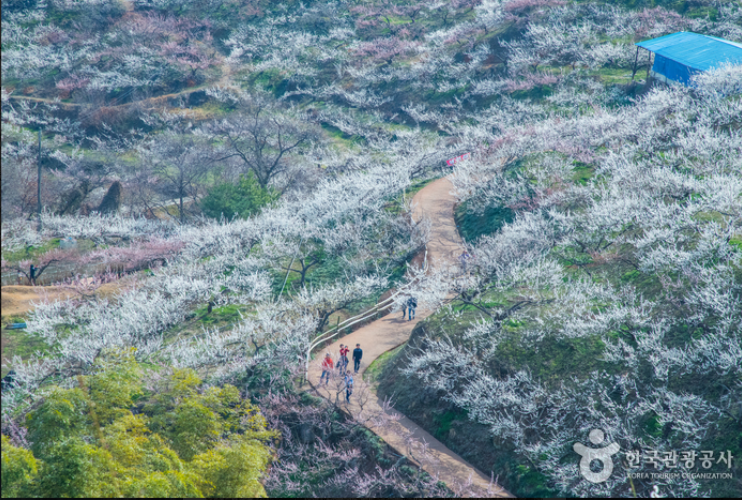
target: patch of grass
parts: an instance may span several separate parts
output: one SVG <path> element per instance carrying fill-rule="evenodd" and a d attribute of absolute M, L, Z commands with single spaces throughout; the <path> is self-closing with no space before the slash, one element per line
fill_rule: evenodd
<path fill-rule="evenodd" d="M 424 99 L 432 105 L 438 105 L 449 102 L 456 96 L 462 97 L 470 88 L 472 84 L 466 84 L 465 86 L 451 89 L 445 92 L 439 92 L 432 90 L 426 92 L 424 98 Z"/>
<path fill-rule="evenodd" d="M 223 102 L 216 99 L 211 99 L 198 107 L 203 113 L 211 117 L 220 117 L 224 116 L 235 110 L 237 106 L 230 102 Z"/>
<path fill-rule="evenodd" d="M 207 315 L 208 305 L 204 305 L 190 311 L 185 317 L 184 321 L 167 329 L 162 333 L 167 343 L 179 338 L 187 338 L 198 335 L 202 332 L 204 328 L 220 328 L 233 326 L 242 319 L 240 315 L 245 316 L 254 312 L 250 306 L 242 304 L 229 304 L 229 305 L 218 307 L 213 307 L 212 312 Z"/>
<path fill-rule="evenodd" d="M 635 286 L 637 292 L 648 298 L 653 298 L 662 292 L 663 287 L 657 275 L 653 273 L 648 273 L 628 271 L 622 276 L 627 277 L 626 280 Z M 610 266 L 606 266 L 605 273 L 609 277 L 609 281 L 616 282 L 616 280 L 610 275 L 612 270 Z"/>
<path fill-rule="evenodd" d="M 378 382 L 379 377 L 387 365 L 395 359 L 402 351 L 406 343 L 404 343 L 397 347 L 382 354 L 375 360 L 371 364 L 364 373 L 364 378 L 366 382 L 373 384 Z"/>
<path fill-rule="evenodd" d="M 685 14 L 685 16 L 693 19 L 698 18 L 708 18 L 712 22 L 717 22 L 718 11 L 716 8 L 709 6 L 700 6 L 698 7 L 689 9 Z"/>
<path fill-rule="evenodd" d="M 44 340 L 37 335 L 24 330 L 8 330 L 3 327 L 2 332 L 2 352 L 3 364 L 15 356 L 19 356 L 22 359 L 27 359 L 36 354 L 44 354 L 48 352 L 50 347 Z M 16 317 L 12 317 L 9 323 L 21 322 L 25 322 L 25 318 Z M 9 370 L 6 366 L 2 366 L 2 376 L 5 376 Z"/>
<path fill-rule="evenodd" d="M 587 185 L 589 179 L 593 177 L 594 173 L 594 166 L 580 162 L 575 161 L 573 169 L 573 179 L 575 183 L 582 185 Z"/>
<path fill-rule="evenodd" d="M 658 416 L 655 412 L 651 411 L 644 415 L 641 419 L 641 423 L 640 425 L 642 430 L 647 436 L 657 438 L 661 436 L 662 432 L 662 426 L 659 422 Z"/>
<path fill-rule="evenodd" d="M 553 88 L 549 85 L 537 85 L 532 88 L 527 90 L 517 90 L 511 93 L 511 97 L 515 99 L 522 100 L 526 100 L 539 101 L 549 96 L 553 93 Z"/>
<path fill-rule="evenodd" d="M 388 17 L 388 18 L 391 25 L 395 25 L 408 24 L 412 23 L 412 19 L 405 19 L 397 17 L 391 16 Z"/>
<path fill-rule="evenodd" d="M 24 316 L 10 316 L 6 318 L 4 316 L 3 318 L 3 322 L 8 323 L 22 323 L 26 322 L 26 317 Z"/>
<path fill-rule="evenodd" d="M 306 282 L 307 286 L 317 286 L 334 282 L 344 277 L 343 264 L 342 259 L 338 256 L 336 257 L 327 259 L 321 264 L 314 268 L 311 268 L 307 274 Z M 298 273 L 293 273 L 299 277 Z"/>
<path fill-rule="evenodd" d="M 290 76 L 286 72 L 276 68 L 272 68 L 260 72 L 251 74 L 250 82 L 254 85 L 262 88 L 273 93 L 274 97 L 278 98 L 286 92 L 288 88 L 289 82 L 286 77 Z"/>
<path fill-rule="evenodd" d="M 446 411 L 442 413 L 436 414 L 433 416 L 433 420 L 436 426 L 434 434 L 437 439 L 444 439 L 449 436 L 453 422 L 458 420 L 467 421 L 468 419 L 468 412 L 455 408 L 456 409 Z"/>
<path fill-rule="evenodd" d="M 455 218 L 458 230 L 465 241 L 473 243 L 483 236 L 495 233 L 499 230 L 507 223 L 511 223 L 514 219 L 514 212 L 510 209 L 506 207 L 494 206 L 487 207 L 482 214 L 476 214 L 470 211 L 468 202 L 464 202 L 457 207 L 455 213 Z"/>
<path fill-rule="evenodd" d="M 509 339 L 503 341 L 498 345 L 495 357 L 498 369 L 508 373 L 514 373 L 528 366 L 535 380 L 558 387 L 561 382 L 574 376 L 583 377 L 590 376 L 591 372 L 604 370 L 609 373 L 615 372 L 620 368 L 601 360 L 604 349 L 604 341 L 596 336 L 591 337 L 555 339 L 551 337 L 547 337 L 537 343 L 525 345 L 517 333 L 512 333 Z"/>
<path fill-rule="evenodd" d="M 26 248 L 20 249 L 10 252 L 3 252 L 2 258 L 7 262 L 11 264 L 26 259 L 35 259 L 49 251 L 59 247 L 60 242 L 60 238 L 54 238 L 47 241 L 38 246 L 27 246 Z"/>
<path fill-rule="evenodd" d="M 701 339 L 704 335 L 705 331 L 703 323 L 699 325 L 684 323 L 671 327 L 666 334 L 664 340 L 667 346 L 671 348 L 683 348 Z"/>
<path fill-rule="evenodd" d="M 384 441 L 379 437 L 366 428 L 358 427 L 356 432 L 364 438 L 363 447 L 368 456 L 373 456 L 375 461 L 386 466 L 391 465 L 385 455 L 386 447 Z"/>
<path fill-rule="evenodd" d="M 407 264 L 413 259 L 416 254 L 414 251 L 409 253 L 405 259 L 395 268 L 391 272 L 388 279 L 391 286 L 395 286 L 400 282 L 404 281 L 405 274 L 407 271 Z"/>
<path fill-rule="evenodd" d="M 525 326 L 526 323 L 523 321 L 511 318 L 509 318 L 503 322 L 503 326 L 505 327 L 505 326 L 511 329 L 516 329 L 522 326 Z"/>
<path fill-rule="evenodd" d="M 642 275 L 641 271 L 633 269 L 625 273 L 621 276 L 621 280 L 625 282 L 634 282 L 638 281 L 641 277 Z"/>
<path fill-rule="evenodd" d="M 528 466 L 520 464 L 516 466 L 512 478 L 517 486 L 515 490 L 522 494 L 527 491 L 527 496 L 538 497 L 546 497 L 555 496 L 556 492 L 548 487 L 548 478 L 542 473 Z"/>
<path fill-rule="evenodd" d="M 692 216 L 693 219 L 702 222 L 714 222 L 724 226 L 726 221 L 724 216 L 718 212 L 710 211 L 705 212 L 699 212 Z"/>
<path fill-rule="evenodd" d="M 607 85 L 616 85 L 620 84 L 624 85 L 631 82 L 632 69 L 618 68 L 601 68 L 590 73 L 590 75 L 595 77 L 603 83 Z"/>
<path fill-rule="evenodd" d="M 305 277 L 305 287 L 319 286 L 325 284 L 334 282 L 341 279 L 345 276 L 343 269 L 343 262 L 340 256 L 323 256 L 321 262 L 309 268 Z M 301 281 L 301 264 L 295 259 L 291 265 L 291 271 L 287 273 L 285 268 L 271 269 L 272 280 L 272 290 L 274 295 L 278 295 L 283 287 L 283 295 L 298 292 Z M 288 266 L 292 259 L 286 259 L 281 265 Z"/>
<path fill-rule="evenodd" d="M 198 322 L 204 326 L 213 327 L 224 326 L 238 322 L 241 318 L 241 313 L 245 312 L 245 309 L 241 306 L 234 304 L 229 304 L 229 305 L 218 307 L 214 307 L 211 313 L 207 315 L 208 307 L 207 305 L 201 307 L 196 310 L 196 316 L 199 317 Z"/>
<path fill-rule="evenodd" d="M 326 122 L 322 122 L 321 126 L 330 137 L 336 141 L 340 141 L 347 146 L 352 146 L 360 142 L 364 141 L 364 137 L 356 135 L 350 135 L 344 132 L 338 128 Z"/>

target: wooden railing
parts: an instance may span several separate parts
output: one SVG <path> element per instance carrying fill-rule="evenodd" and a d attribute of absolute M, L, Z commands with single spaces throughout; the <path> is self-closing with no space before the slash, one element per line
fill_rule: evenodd
<path fill-rule="evenodd" d="M 338 335 L 344 330 L 356 324 L 372 317 L 378 313 L 387 309 L 394 305 L 394 300 L 402 291 L 398 291 L 385 300 L 376 304 L 358 315 L 347 319 L 328 330 L 315 337 L 309 347 L 306 356 L 306 376 L 308 380 L 309 363 L 311 356 L 311 352 L 320 345 Z M 426 246 L 423 263 L 423 271 L 427 272 L 428 265 L 427 258 L 427 248 Z"/>

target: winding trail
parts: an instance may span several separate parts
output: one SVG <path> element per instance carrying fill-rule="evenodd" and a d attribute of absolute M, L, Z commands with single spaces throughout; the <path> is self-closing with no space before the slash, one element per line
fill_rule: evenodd
<path fill-rule="evenodd" d="M 459 456 L 419 426 L 400 413 L 388 408 L 378 396 L 360 381 L 367 367 L 382 354 L 406 342 L 416 324 L 432 314 L 434 310 L 419 310 L 414 321 L 403 320 L 398 312 L 394 312 L 338 340 L 326 349 L 335 357 L 341 343 L 354 347 L 358 342 L 363 350 L 363 357 L 359 373 L 355 378 L 355 390 L 350 404 L 346 405 L 341 381 L 333 380 L 329 385 L 320 385 L 320 370 L 316 362 L 309 374 L 309 381 L 322 396 L 344 407 L 395 450 L 416 462 L 428 473 L 442 481 L 457 494 L 478 497 L 513 497 L 498 484 L 491 484 L 491 479 Z M 457 231 L 453 214 L 455 202 L 452 184 L 448 177 L 431 183 L 416 194 L 413 199 L 415 205 L 413 216 L 417 222 L 427 215 L 431 222 L 430 240 L 427 246 L 429 262 L 433 268 L 442 264 L 453 264 L 462 250 L 462 241 Z M 322 358 L 323 352 L 318 352 L 317 360 Z"/>

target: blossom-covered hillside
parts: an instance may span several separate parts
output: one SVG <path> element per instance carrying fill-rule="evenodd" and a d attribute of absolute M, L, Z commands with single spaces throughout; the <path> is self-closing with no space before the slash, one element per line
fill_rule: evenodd
<path fill-rule="evenodd" d="M 468 491 L 440 483 L 369 431 L 385 419 L 360 420 L 307 390 L 304 374 L 314 340 L 390 297 L 417 297 L 421 307 L 437 311 L 417 327 L 408 342 L 370 367 L 378 390 L 400 411 L 517 496 L 736 496 L 742 489 L 738 461 L 742 453 L 742 135 L 742 67 L 726 65 L 697 76 L 690 86 L 668 86 L 650 78 L 651 55 L 633 43 L 681 30 L 742 42 L 742 5 L 724 0 L 373 0 L 305 1 L 229 0 L 2 0 L 2 307 L 18 293 L 39 298 L 18 313 L 3 316 L 3 350 L 3 488 L 21 495 L 69 494 L 53 471 L 74 469 L 75 490 L 127 495 L 215 494 L 211 480 L 228 477 L 223 491 L 288 496 L 445 496 Z M 454 173 L 456 219 L 471 258 L 421 272 L 431 222 L 413 217 L 412 196 L 430 181 Z M 610 479 L 596 484 L 584 479 L 573 443 L 587 444 L 594 428 L 620 447 Z M 155 448 L 131 444 L 131 463 L 109 445 L 109 435 L 145 434 Z M 252 416 L 261 438 L 249 443 L 231 431 L 251 427 L 236 417 L 235 404 Z M 671 470 L 673 453 L 698 451 L 697 463 Z M 630 458 L 653 451 L 667 460 L 633 467 Z M 722 477 L 638 474 L 670 471 L 728 473 Z M 56 435 L 37 420 L 47 412 L 61 417 Z M 233 459 L 238 446 L 252 447 L 250 466 Z M 121 482 L 117 467 L 137 472 L 137 484 Z M 101 395 L 105 390 L 126 392 L 118 407 Z M 180 401 L 202 430 L 187 425 Z M 471 158 L 448 167 L 446 160 L 467 153 Z M 703 450 L 714 453 L 712 467 L 701 460 Z M 157 469 L 152 453 L 170 457 Z"/>

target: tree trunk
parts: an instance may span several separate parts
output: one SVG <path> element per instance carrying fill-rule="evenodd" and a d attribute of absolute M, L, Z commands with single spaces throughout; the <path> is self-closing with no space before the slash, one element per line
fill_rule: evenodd
<path fill-rule="evenodd" d="M 103 214 L 106 213 L 117 213 L 120 208 L 122 200 L 122 186 L 119 181 L 115 181 L 109 188 L 98 208 L 98 212 Z"/>

